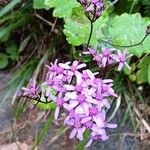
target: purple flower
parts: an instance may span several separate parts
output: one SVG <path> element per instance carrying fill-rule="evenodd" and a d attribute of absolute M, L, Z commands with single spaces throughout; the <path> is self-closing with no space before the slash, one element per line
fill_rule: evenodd
<path fill-rule="evenodd" d="M 90 139 L 86 145 L 85 147 L 89 147 L 92 143 L 94 140 L 98 140 L 99 139 L 103 141 L 107 140 L 109 138 L 106 134 L 106 129 L 104 128 L 115 128 L 118 126 L 115 124 L 107 123 L 106 120 L 106 113 L 103 109 L 101 113 L 102 114 L 97 114 L 99 115 L 95 120 L 96 124 L 94 123 L 91 128 L 92 131 Z"/>
<path fill-rule="evenodd" d="M 22 89 L 23 91 L 23 96 L 28 96 L 34 98 L 36 98 L 40 90 L 40 86 L 36 86 L 36 81 L 31 79 L 27 88 L 23 87 Z"/>
<path fill-rule="evenodd" d="M 84 8 L 84 9 L 86 13 L 84 13 L 88 16 L 93 16 L 91 17 L 92 21 L 96 21 L 102 13 L 104 6 L 104 1 L 102 0 L 79 0 L 79 1 Z"/>
<path fill-rule="evenodd" d="M 83 133 L 85 132 L 86 128 L 81 124 L 80 117 L 79 116 L 75 116 L 74 120 L 73 129 L 71 132 L 69 138 L 70 136 L 70 139 L 74 138 L 75 136 L 80 140 L 82 141 L 83 139 Z"/>
<path fill-rule="evenodd" d="M 105 66 L 112 63 L 112 51 L 111 53 L 110 49 L 106 48 L 103 48 L 101 54 L 100 53 L 101 58 L 101 62 L 103 67 L 107 67 Z"/>
<path fill-rule="evenodd" d="M 87 146 L 89 146 L 94 140 L 98 139 L 105 140 L 109 138 L 106 134 L 106 128 L 112 128 L 116 127 L 116 125 L 108 123 L 106 117 L 106 111 L 110 108 L 110 104 L 107 97 L 117 97 L 112 87 L 113 85 L 113 79 L 101 79 L 96 77 L 97 72 L 93 73 L 88 69 L 83 69 L 87 65 L 84 63 L 79 64 L 78 61 L 62 63 L 58 63 L 58 59 L 54 63 L 50 63 L 50 66 L 48 66 L 48 71 L 47 76 L 44 82 L 40 86 L 36 86 L 36 82 L 32 80 L 30 82 L 28 88 L 23 88 L 25 95 L 31 96 L 31 98 L 39 96 L 39 92 L 42 92 L 42 100 L 46 96 L 50 100 L 54 102 L 56 106 L 54 117 L 57 120 L 59 116 L 60 110 L 65 110 L 66 114 L 64 121 L 65 125 L 71 126 L 72 130 L 70 134 L 71 139 L 76 137 L 80 140 L 83 140 L 83 134 L 87 129 L 91 131 L 91 136 Z M 110 56 L 109 52 L 105 49 L 102 54 L 99 54 L 102 64 L 104 66 L 109 62 Z M 90 52 L 95 58 L 97 53 L 95 49 Z M 93 0 L 93 4 L 99 2 Z"/>
<path fill-rule="evenodd" d="M 113 57 L 115 61 L 119 62 L 118 71 L 121 71 L 124 66 L 125 66 L 129 69 L 131 69 L 131 68 L 126 61 L 128 58 L 132 57 L 132 54 L 127 56 L 126 58 L 126 52 L 124 52 L 118 51 L 118 55 L 114 55 Z"/>

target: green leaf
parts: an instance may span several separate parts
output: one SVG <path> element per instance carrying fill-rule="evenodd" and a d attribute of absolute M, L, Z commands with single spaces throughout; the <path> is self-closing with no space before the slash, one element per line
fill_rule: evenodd
<path fill-rule="evenodd" d="M 17 6 L 15 5 L 21 2 L 21 0 L 13 0 L 5 6 L 0 12 L 0 17 L 1 17 L 7 13 L 15 6 Z"/>
<path fill-rule="evenodd" d="M 68 43 L 73 45 L 78 46 L 84 43 L 87 43 L 90 31 L 90 23 L 88 19 L 86 17 L 82 8 L 83 7 L 78 7 L 80 8 L 76 8 L 73 10 L 73 14 L 70 18 L 66 18 L 65 21 L 64 30 L 64 34 L 66 35 Z M 91 45 L 93 46 L 94 45 L 98 42 L 98 39 L 102 38 L 103 35 L 101 31 L 101 28 L 105 26 L 107 21 L 108 21 L 108 16 L 107 14 L 103 14 L 94 24 L 94 28 L 90 44 Z"/>
<path fill-rule="evenodd" d="M 46 0 L 33 0 L 33 8 L 36 9 L 49 9 L 49 7 L 45 5 L 44 1 Z"/>
<path fill-rule="evenodd" d="M 26 15 L 25 15 L 19 19 L 15 22 L 4 27 L 0 28 L 0 41 L 7 41 L 11 32 L 12 31 L 17 28 L 18 28 L 27 24 L 31 17 L 32 16 Z"/>
<path fill-rule="evenodd" d="M 54 12 L 53 13 L 54 17 L 64 18 L 66 17 L 70 17 L 72 13 L 72 9 L 76 7 L 78 7 L 81 5 L 75 0 L 45 0 L 45 5 L 46 5 L 50 8 L 54 8 Z"/>
<path fill-rule="evenodd" d="M 115 16 L 112 21 L 111 25 L 109 28 L 110 38 L 111 36 L 112 41 L 114 44 L 125 45 L 129 45 L 138 43 L 142 40 L 145 35 L 147 25 L 149 24 L 149 20 L 147 19 L 143 19 L 139 13 L 134 14 L 130 15 L 125 13 L 120 16 Z M 150 47 L 149 40 L 150 42 L 150 37 L 147 37 L 145 41 L 140 45 L 139 46 L 133 47 L 128 48 L 128 51 L 133 54 L 134 54 L 139 57 L 144 53 L 150 53 Z"/>
<path fill-rule="evenodd" d="M 0 53 L 0 69 L 1 69 L 5 68 L 8 64 L 8 56 L 2 53 Z"/>
<path fill-rule="evenodd" d="M 17 50 L 18 50 L 16 45 L 14 41 L 10 40 L 11 41 L 6 42 L 5 46 L 6 44 L 6 52 L 11 56 L 9 57 L 13 60 L 17 60 L 18 56 Z"/>
<path fill-rule="evenodd" d="M 140 84 L 147 82 L 148 82 L 148 77 L 149 79 L 148 74 L 150 62 L 150 56 L 148 56 L 146 57 L 141 61 L 140 62 L 138 65 L 139 70 L 137 72 L 137 83 Z"/>

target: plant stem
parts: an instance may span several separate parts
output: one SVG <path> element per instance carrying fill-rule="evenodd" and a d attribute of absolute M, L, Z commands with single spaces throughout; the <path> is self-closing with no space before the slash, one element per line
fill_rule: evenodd
<path fill-rule="evenodd" d="M 135 44 L 131 45 L 123 45 L 125 46 L 121 45 L 118 45 L 108 42 L 104 40 L 102 40 L 103 42 L 113 46 L 115 47 L 126 48 L 134 47 L 142 44 L 146 38 L 147 38 L 148 34 L 146 34 L 143 39 L 139 42 Z"/>
<path fill-rule="evenodd" d="M 89 46 L 92 35 L 93 31 L 93 22 L 94 21 L 90 20 L 90 32 L 87 44 L 87 49 Z"/>

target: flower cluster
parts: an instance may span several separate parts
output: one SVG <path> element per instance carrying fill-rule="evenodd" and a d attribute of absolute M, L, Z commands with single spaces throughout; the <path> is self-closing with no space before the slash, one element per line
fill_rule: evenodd
<path fill-rule="evenodd" d="M 86 146 L 87 147 L 91 145 L 93 141 L 100 139 L 104 141 L 109 138 L 106 132 L 106 128 L 115 128 L 118 126 L 115 124 L 108 123 L 106 117 L 106 113 L 110 107 L 110 104 L 108 100 L 111 97 L 117 97 L 112 87 L 113 85 L 113 79 L 106 79 L 102 80 L 102 79 L 96 77 L 98 73 L 92 73 L 89 69 L 84 69 L 87 65 L 84 63 L 79 64 L 78 61 L 62 63 L 58 63 L 58 59 L 55 62 L 50 64 L 50 66 L 47 66 L 48 70 L 46 77 L 46 79 L 40 86 L 36 86 L 36 82 L 31 80 L 28 88 L 23 88 L 23 95 L 30 96 L 36 98 L 40 90 L 44 93 L 44 96 L 55 103 L 56 107 L 54 117 L 56 120 L 60 114 L 60 110 L 64 109 L 66 112 L 66 117 L 64 121 L 64 124 L 71 127 L 72 130 L 70 134 L 70 138 L 77 138 L 82 141 L 83 139 L 83 135 L 86 130 L 91 130 L 90 138 Z M 50 92 L 55 90 L 55 93 Z"/>
<path fill-rule="evenodd" d="M 89 19 L 93 21 L 93 22 L 97 20 L 101 15 L 103 11 L 104 7 L 104 1 L 102 0 L 78 0 L 84 8 L 85 13 L 88 18 L 91 18 Z"/>
<path fill-rule="evenodd" d="M 99 54 L 95 48 L 92 49 L 88 49 L 90 50 L 87 52 L 82 53 L 85 54 L 91 54 L 93 56 L 93 60 L 96 61 L 97 65 L 101 68 L 105 68 L 107 66 L 115 63 L 119 63 L 118 67 L 118 71 L 121 71 L 124 66 L 125 66 L 129 69 L 131 69 L 127 62 L 127 59 L 133 56 L 131 55 L 133 54 L 126 56 L 126 51 L 122 52 L 118 50 L 118 53 L 117 54 L 113 53 L 115 49 L 106 48 L 102 48 L 101 54 L 100 52 Z"/>

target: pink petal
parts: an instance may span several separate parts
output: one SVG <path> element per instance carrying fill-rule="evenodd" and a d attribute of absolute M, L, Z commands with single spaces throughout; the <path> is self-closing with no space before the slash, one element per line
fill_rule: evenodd
<path fill-rule="evenodd" d="M 104 126 L 104 122 L 101 117 L 102 116 L 93 116 L 93 119 L 98 127 L 101 128 L 105 127 Z"/>
<path fill-rule="evenodd" d="M 112 83 L 114 81 L 111 79 L 105 79 L 104 78 L 103 83 Z"/>
<path fill-rule="evenodd" d="M 68 107 L 70 108 L 68 109 L 72 109 L 76 107 L 79 103 L 79 102 L 75 100 L 76 101 L 70 101 L 70 103 Z"/>
<path fill-rule="evenodd" d="M 83 106 L 84 110 L 87 117 L 89 114 L 89 108 L 87 103 L 85 102 L 84 101 Z"/>
<path fill-rule="evenodd" d="M 54 118 L 57 119 L 59 114 L 60 108 L 58 107 L 56 107 L 54 115 Z"/>
<path fill-rule="evenodd" d="M 92 3 L 89 7 L 87 7 L 85 11 L 88 11 L 93 10 L 94 6 Z"/>
<path fill-rule="evenodd" d="M 107 123 L 107 127 L 110 128 L 117 128 L 117 124 L 115 124 Z"/>
<path fill-rule="evenodd" d="M 77 138 L 82 141 L 83 139 L 83 134 L 86 128 L 84 127 L 79 129 L 78 128 Z"/>
<path fill-rule="evenodd" d="M 110 108 L 110 104 L 107 99 L 102 99 L 101 102 L 108 110 Z"/>
<path fill-rule="evenodd" d="M 64 88 L 67 90 L 72 91 L 70 90 L 75 90 L 75 87 L 72 85 L 64 85 Z"/>
<path fill-rule="evenodd" d="M 94 80 L 95 78 L 94 74 L 88 69 L 86 71 L 91 80 Z"/>
<path fill-rule="evenodd" d="M 94 123 L 92 127 L 92 131 L 94 131 L 94 132 L 99 134 L 102 135 L 106 134 L 106 133 L 105 129 L 101 128 L 100 128 L 95 124 Z"/>
<path fill-rule="evenodd" d="M 110 138 L 105 134 L 101 136 L 102 141 L 105 141 Z"/>
<path fill-rule="evenodd" d="M 85 146 L 85 147 L 89 147 L 92 143 L 93 141 L 92 137 L 87 143 Z"/>
<path fill-rule="evenodd" d="M 82 106 L 81 105 L 77 106 L 77 108 L 75 109 L 75 113 L 78 114 L 84 114 L 85 112 Z"/>
<path fill-rule="evenodd" d="M 95 99 L 91 98 L 92 99 L 87 99 L 87 103 L 88 101 L 89 103 L 97 105 L 99 101 Z"/>
<path fill-rule="evenodd" d="M 102 120 L 105 121 L 106 117 L 106 113 L 104 109 L 102 111 Z"/>
<path fill-rule="evenodd" d="M 131 54 L 127 56 L 126 59 L 127 59 L 133 56 L 133 54 Z"/>
<path fill-rule="evenodd" d="M 78 64 L 77 69 L 80 69 L 86 67 L 86 65 L 87 64 L 83 63 L 79 65 Z"/>
<path fill-rule="evenodd" d="M 67 98 L 74 99 L 74 100 L 77 99 L 77 95 L 76 92 L 67 92 L 65 95 Z"/>
<path fill-rule="evenodd" d="M 106 65 L 107 59 L 105 56 L 102 60 L 103 67 L 107 66 Z"/>
<path fill-rule="evenodd" d="M 131 67 L 129 66 L 127 62 L 125 62 L 125 66 L 130 70 L 131 70 Z"/>
<path fill-rule="evenodd" d="M 82 83 L 82 78 L 81 73 L 77 72 L 75 73 L 76 77 L 76 81 L 78 85 Z"/>
<path fill-rule="evenodd" d="M 76 59 L 72 64 L 72 66 L 77 66 L 79 63 Z"/>
<path fill-rule="evenodd" d="M 89 116 L 87 117 L 86 117 L 82 119 L 81 118 L 81 123 L 85 123 L 91 120 L 92 118 L 93 117 Z"/>
<path fill-rule="evenodd" d="M 69 137 L 70 139 L 74 138 L 77 133 L 77 129 L 75 127 L 71 132 Z"/>
<path fill-rule="evenodd" d="M 70 66 L 66 63 L 60 63 L 58 64 L 61 68 L 66 69 L 70 69 Z"/>
<path fill-rule="evenodd" d="M 124 65 L 123 63 L 119 63 L 118 70 L 119 71 L 121 71 Z"/>

